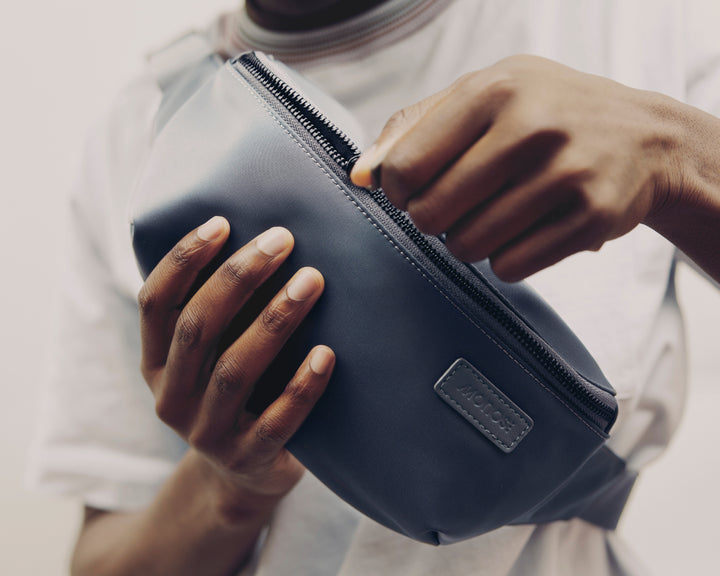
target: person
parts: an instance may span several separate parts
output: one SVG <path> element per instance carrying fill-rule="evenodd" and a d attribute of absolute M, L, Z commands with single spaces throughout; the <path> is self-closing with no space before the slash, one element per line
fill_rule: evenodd
<path fill-rule="evenodd" d="M 700 4 L 671 1 L 578 3 L 573 0 L 493 2 L 462 0 L 248 0 L 233 13 L 220 17 L 203 39 L 210 52 L 226 57 L 248 49 L 262 49 L 295 67 L 345 105 L 376 140 L 356 163 L 351 177 L 359 185 L 378 186 L 428 234 L 447 233 L 447 246 L 463 261 L 489 258 L 498 276 L 509 281 L 526 279 L 553 305 L 587 345 L 619 393 L 620 414 L 609 443 L 634 471 L 662 452 L 679 420 L 684 390 L 682 327 L 671 279 L 679 249 L 715 280 L 720 279 L 720 120 L 711 114 L 720 113 L 720 42 Z M 72 196 L 60 349 L 35 475 L 45 488 L 81 497 L 87 509 L 72 561 L 72 574 L 334 575 L 387 574 L 417 575 L 638 574 L 644 572 L 616 534 L 582 520 L 505 527 L 461 543 L 435 548 L 406 539 L 360 516 L 316 481 L 283 447 L 330 381 L 335 353 L 318 342 L 277 401 L 256 419 L 242 410 L 252 384 L 323 292 L 322 270 L 302 269 L 215 363 L 213 352 L 229 318 L 293 249 L 292 231 L 272 228 L 231 256 L 185 305 L 188 288 L 229 237 L 229 222 L 217 217 L 187 235 L 142 284 L 133 259 L 124 208 L 153 137 L 153 120 L 162 96 L 160 86 L 196 62 L 185 49 L 196 40 L 152 58 L 149 72 L 125 92 L 104 124 L 90 137 L 82 181 Z M 165 56 L 182 53 L 168 76 Z"/>

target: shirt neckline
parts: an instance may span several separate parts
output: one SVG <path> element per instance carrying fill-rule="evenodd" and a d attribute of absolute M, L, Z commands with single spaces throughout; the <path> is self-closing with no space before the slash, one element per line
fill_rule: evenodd
<path fill-rule="evenodd" d="M 244 3 L 234 15 L 235 23 L 232 30 L 232 44 L 239 51 L 258 50 L 271 54 L 284 61 L 299 64 L 317 63 L 321 61 L 356 58 L 398 41 L 430 22 L 454 0 L 389 0 L 344 22 L 306 31 L 276 31 L 265 28 L 252 21 L 247 13 Z"/>

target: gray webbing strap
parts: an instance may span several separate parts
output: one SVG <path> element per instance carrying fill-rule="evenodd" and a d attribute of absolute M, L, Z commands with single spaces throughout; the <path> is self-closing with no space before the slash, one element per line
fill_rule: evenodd
<path fill-rule="evenodd" d="M 638 474 L 628 469 L 624 461 L 610 450 L 607 446 L 603 446 L 589 458 L 579 470 L 549 498 L 534 510 L 512 524 L 543 523 L 577 517 L 609 530 L 615 530 Z"/>
<path fill-rule="evenodd" d="M 190 32 L 176 40 L 164 48 L 155 52 L 148 57 L 149 65 L 162 92 L 162 101 L 155 120 L 155 133 L 157 134 L 170 119 L 181 105 L 203 84 L 223 62 L 215 53 L 206 35 L 199 32 Z"/>
<path fill-rule="evenodd" d="M 191 31 L 178 38 L 166 46 L 148 55 L 148 62 L 161 90 L 164 92 L 180 73 L 188 69 L 212 53 L 212 47 L 206 35 L 197 31 Z"/>

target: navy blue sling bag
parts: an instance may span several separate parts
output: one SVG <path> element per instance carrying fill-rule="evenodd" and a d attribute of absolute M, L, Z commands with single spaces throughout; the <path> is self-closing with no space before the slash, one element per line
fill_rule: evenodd
<path fill-rule="evenodd" d="M 313 345 L 326 343 L 337 353 L 336 369 L 326 392 L 287 448 L 330 489 L 369 517 L 414 539 L 435 544 L 451 543 L 509 524 L 542 522 L 577 517 L 614 529 L 635 477 L 604 444 L 618 413 L 614 391 L 589 353 L 556 313 L 524 283 L 506 284 L 496 278 L 486 261 L 467 265 L 451 255 L 439 238 L 423 235 L 382 193 L 353 186 L 347 175 L 361 150 L 323 114 L 337 105 L 289 69 L 261 53 L 247 53 L 223 65 L 214 55 L 187 67 L 168 81 L 157 120 L 158 133 L 135 194 L 131 212 L 134 250 L 144 278 L 184 234 L 218 213 L 231 222 L 230 239 L 215 265 L 270 226 L 285 226 L 295 235 L 295 248 L 288 260 L 233 321 L 233 329 L 239 334 L 299 266 L 315 266 L 326 278 L 323 297 L 255 387 L 248 409 L 259 412 L 276 396 Z"/>

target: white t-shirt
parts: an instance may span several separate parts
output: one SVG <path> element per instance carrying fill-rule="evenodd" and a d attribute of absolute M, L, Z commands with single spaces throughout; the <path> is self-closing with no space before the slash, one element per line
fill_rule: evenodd
<path fill-rule="evenodd" d="M 210 36 L 226 54 L 258 47 L 292 64 L 334 96 L 356 116 L 371 141 L 392 113 L 446 87 L 464 72 L 482 68 L 515 53 L 533 53 L 640 88 L 662 92 L 717 114 L 720 110 L 720 38 L 713 25 L 720 20 L 695 9 L 693 4 L 670 0 L 583 2 L 576 0 L 392 0 L 349 22 L 308 33 L 273 33 L 253 25 L 242 10 L 218 20 Z M 112 511 L 146 507 L 173 470 L 187 447 L 155 417 L 152 397 L 139 371 L 140 337 L 136 295 L 142 283 L 132 253 L 126 207 L 133 185 L 153 138 L 153 121 L 162 96 L 152 68 L 121 95 L 106 119 L 89 137 L 84 167 L 69 206 L 60 328 L 46 412 L 37 445 L 34 475 L 41 487 L 80 498 L 87 504 Z M 668 286 L 675 248 L 651 230 L 642 226 L 607 245 L 598 253 L 579 253 L 528 280 L 549 301 L 586 344 L 618 392 L 621 413 L 609 443 L 636 471 L 663 450 L 678 422 L 684 399 L 684 360 L 682 331 L 673 291 Z M 642 573 L 615 534 L 578 520 L 543 525 L 507 527 L 459 544 L 437 548 L 413 542 L 378 525 L 348 507 L 308 474 L 281 503 L 253 562 L 242 574 L 269 576 L 400 574 L 405 575 L 593 575 Z"/>

